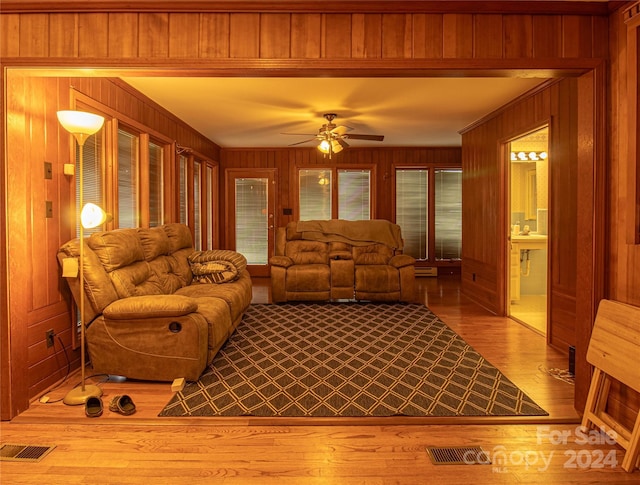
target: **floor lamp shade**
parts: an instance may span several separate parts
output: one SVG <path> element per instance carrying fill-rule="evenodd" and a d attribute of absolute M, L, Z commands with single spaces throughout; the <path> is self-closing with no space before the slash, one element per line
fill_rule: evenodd
<path fill-rule="evenodd" d="M 84 204 L 83 199 L 84 192 L 83 181 L 84 176 L 83 169 L 83 147 L 87 138 L 100 130 L 104 122 L 104 117 L 92 113 L 77 111 L 58 111 L 57 116 L 60 123 L 64 129 L 73 135 L 79 146 L 78 157 L 79 155 L 77 176 L 79 176 L 78 192 L 79 207 L 82 208 Z M 72 389 L 62 401 L 68 405 L 75 405 L 84 404 L 91 397 L 99 397 L 103 394 L 101 388 L 95 385 L 85 385 L 85 330 L 84 303 L 85 297 L 83 264 L 84 260 L 84 227 L 81 221 L 79 225 L 79 302 L 81 345 L 81 385 Z"/>

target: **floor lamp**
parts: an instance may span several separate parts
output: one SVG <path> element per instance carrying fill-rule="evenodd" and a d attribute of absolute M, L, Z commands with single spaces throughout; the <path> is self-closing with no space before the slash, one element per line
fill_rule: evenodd
<path fill-rule="evenodd" d="M 68 392 L 63 401 L 66 405 L 77 405 L 84 404 L 91 397 L 100 397 L 103 391 L 98 385 L 85 385 L 85 327 L 84 310 L 85 296 L 83 263 L 84 259 L 84 229 L 97 226 L 106 220 L 106 216 L 101 222 L 97 223 L 86 220 L 85 212 L 97 212 L 94 204 L 87 204 L 88 208 L 83 207 L 83 147 L 87 138 L 100 130 L 104 122 L 104 118 L 96 114 L 78 111 L 59 111 L 56 116 L 64 129 L 73 135 L 79 146 L 79 159 L 77 176 L 79 176 L 79 207 L 83 208 L 79 230 L 79 304 L 81 335 L 81 385 Z"/>

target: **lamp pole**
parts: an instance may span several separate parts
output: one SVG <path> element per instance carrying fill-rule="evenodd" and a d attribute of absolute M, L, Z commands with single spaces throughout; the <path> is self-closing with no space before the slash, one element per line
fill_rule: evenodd
<path fill-rule="evenodd" d="M 79 272 L 78 276 L 80 301 L 79 303 L 80 323 L 81 371 L 81 386 L 71 389 L 63 399 L 64 404 L 71 405 L 84 404 L 91 397 L 101 397 L 102 389 L 95 385 L 86 385 L 85 380 L 85 314 L 84 310 L 85 302 L 84 273 L 84 227 L 81 221 L 79 227 Z M 78 174 L 79 178 L 79 208 L 82 209 L 84 196 L 84 170 L 83 149 L 86 139 L 100 129 L 104 121 L 103 117 L 89 113 L 68 111 L 58 112 L 58 117 L 63 127 L 73 135 L 78 144 L 79 152 Z"/>

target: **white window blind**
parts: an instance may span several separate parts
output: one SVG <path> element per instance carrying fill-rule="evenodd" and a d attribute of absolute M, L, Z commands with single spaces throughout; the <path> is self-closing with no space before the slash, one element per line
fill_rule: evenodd
<path fill-rule="evenodd" d="M 164 211 L 163 196 L 163 177 L 164 151 L 163 147 L 151 142 L 149 144 L 149 219 L 150 227 L 154 227 L 162 225 L 164 221 L 163 218 Z"/>
<path fill-rule="evenodd" d="M 122 129 L 118 129 L 118 183 L 117 187 L 118 193 L 118 227 L 123 228 L 132 228 L 139 227 L 139 137 Z"/>
<path fill-rule="evenodd" d="M 100 130 L 99 132 L 87 138 L 83 147 L 83 169 L 81 172 L 79 165 L 80 158 L 78 144 L 74 142 L 76 149 L 76 166 L 75 173 L 80 175 L 76 177 L 76 237 L 79 237 L 80 214 L 82 209 L 80 206 L 80 176 L 82 177 L 83 185 L 83 204 L 92 203 L 98 205 L 104 209 L 103 171 L 104 161 L 104 130 Z M 92 229 L 85 229 L 84 234 L 87 236 L 92 233 L 102 231 L 104 227 L 100 226 Z"/>
<path fill-rule="evenodd" d="M 299 200 L 300 220 L 324 220 L 332 218 L 332 173 L 330 169 L 305 169 L 299 171 Z"/>
<path fill-rule="evenodd" d="M 420 169 L 397 169 L 396 174 L 396 223 L 400 226 L 405 244 L 404 253 L 414 257 L 418 260 L 425 260 L 429 258 L 428 249 L 429 226 L 428 183 L 428 170 Z"/>
<path fill-rule="evenodd" d="M 202 250 L 201 217 L 201 162 L 194 162 L 193 181 L 194 207 L 194 246 L 196 250 Z"/>
<path fill-rule="evenodd" d="M 366 220 L 370 219 L 371 196 L 370 183 L 371 174 L 369 170 L 338 170 L 338 207 L 339 209 L 338 218 L 348 220 Z"/>
<path fill-rule="evenodd" d="M 179 180 L 179 222 L 183 224 L 188 224 L 188 214 L 187 197 L 188 193 L 187 184 L 187 175 L 188 159 L 183 155 L 179 155 L 179 175 L 178 173 Z"/>
<path fill-rule="evenodd" d="M 207 165 L 206 170 L 206 185 L 205 202 L 206 206 L 205 208 L 207 224 L 207 232 L 206 237 L 207 245 L 207 249 L 213 249 L 213 176 L 213 168 Z"/>
<path fill-rule="evenodd" d="M 268 263 L 268 178 L 236 178 L 235 184 L 236 250 L 245 256 L 249 264 L 263 265 Z"/>
<path fill-rule="evenodd" d="M 435 190 L 435 254 L 436 260 L 455 260 L 461 258 L 462 234 L 462 170 L 435 170 L 434 174 Z"/>

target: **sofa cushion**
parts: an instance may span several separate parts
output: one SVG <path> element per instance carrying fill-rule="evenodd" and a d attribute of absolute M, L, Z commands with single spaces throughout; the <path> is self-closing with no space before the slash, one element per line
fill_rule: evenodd
<path fill-rule="evenodd" d="M 95 233 L 89 237 L 87 243 L 90 248 L 95 252 L 104 268 L 108 273 L 116 269 L 130 265 L 136 262 L 144 260 L 144 251 L 137 235 L 137 231 L 133 229 L 121 229 L 111 231 Z"/>
<path fill-rule="evenodd" d="M 153 227 L 155 228 L 142 229 L 144 228 L 138 229 L 138 236 L 140 240 L 145 259 L 150 261 L 162 255 L 167 255 L 171 250 L 171 244 L 167 234 L 162 227 Z"/>
<path fill-rule="evenodd" d="M 397 269 L 386 265 L 367 265 L 365 266 L 356 266 L 355 271 L 355 292 L 382 293 L 400 292 L 400 282 Z"/>
<path fill-rule="evenodd" d="M 152 295 L 158 295 L 165 294 L 160 278 L 152 272 L 149 264 L 145 261 L 140 261 L 112 271 L 109 275 L 119 297 L 124 298 L 135 296 Z"/>
<path fill-rule="evenodd" d="M 393 255 L 393 251 L 390 247 L 380 244 L 372 244 L 374 245 L 362 246 L 353 246 L 353 257 L 356 265 L 386 265 Z"/>
<path fill-rule="evenodd" d="M 328 244 L 323 242 L 315 241 L 296 240 L 287 242 L 285 249 L 285 255 L 291 258 L 295 265 L 316 264 L 328 264 Z"/>
<path fill-rule="evenodd" d="M 169 223 L 162 226 L 168 237 L 170 242 L 170 252 L 172 253 L 181 249 L 192 247 L 192 239 L 189 227 L 183 224 L 177 223 Z"/>

